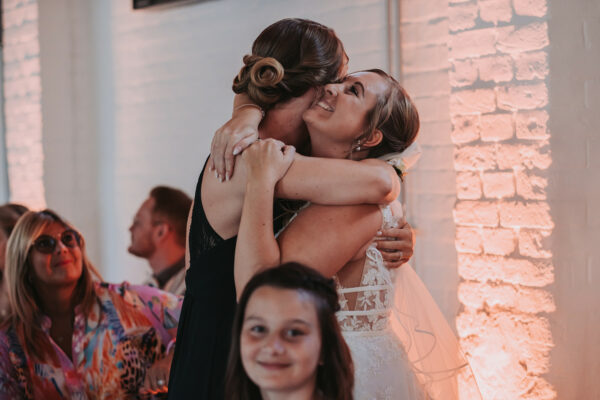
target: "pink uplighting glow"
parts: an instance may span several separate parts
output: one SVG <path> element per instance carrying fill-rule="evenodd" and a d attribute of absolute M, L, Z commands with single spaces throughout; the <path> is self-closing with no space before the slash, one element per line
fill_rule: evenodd
<path fill-rule="evenodd" d="M 23 6 L 7 16 L 3 12 L 3 43 L 4 109 L 6 148 L 11 201 L 27 204 L 31 208 L 38 209 L 45 208 L 45 195 L 43 177 L 43 164 L 41 91 L 39 29 L 38 24 L 38 6 L 35 2 Z"/>
<path fill-rule="evenodd" d="M 554 281 L 552 255 L 547 240 L 554 226 L 546 196 L 547 170 L 552 162 L 549 150 L 548 113 L 548 38 L 545 0 L 512 2 L 506 1 L 450 2 L 450 109 L 453 126 L 452 139 L 455 146 L 454 164 L 457 175 L 457 200 L 454 211 L 459 274 L 461 278 L 458 295 L 463 308 L 457 319 L 457 327 L 462 345 L 470 358 L 485 399 L 555 399 L 556 391 L 544 378 L 550 367 L 549 355 L 553 342 L 547 314 L 555 311 L 553 296 L 544 288 Z M 526 22 L 513 25 L 516 15 Z M 462 392 L 460 397 L 470 399 L 469 393 Z M 495 26 L 481 28 L 480 23 Z"/>

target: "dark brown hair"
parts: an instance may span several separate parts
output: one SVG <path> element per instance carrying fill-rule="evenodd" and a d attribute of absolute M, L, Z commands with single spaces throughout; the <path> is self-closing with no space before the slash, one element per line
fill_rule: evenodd
<path fill-rule="evenodd" d="M 333 279 L 327 279 L 318 272 L 301 264 L 290 262 L 274 268 L 269 269 L 256 275 L 248 282 L 241 296 L 234 321 L 232 340 L 226 378 L 226 400 L 257 400 L 261 399 L 260 391 L 256 384 L 251 381 L 243 367 L 240 352 L 240 337 L 245 316 L 246 307 L 251 296 L 258 288 L 265 286 L 302 291 L 310 295 L 313 300 L 320 326 L 321 340 L 321 358 L 322 362 L 317 371 L 316 388 L 324 398 L 334 400 L 353 400 L 352 394 L 354 383 L 354 370 L 349 348 L 343 338 L 335 314 L 339 309 L 338 297 Z"/>
<path fill-rule="evenodd" d="M 23 206 L 19 204 L 12 203 L 8 203 L 0 206 L 0 227 L 8 238 L 11 233 L 18 220 L 24 213 L 28 211 L 27 207 Z"/>
<path fill-rule="evenodd" d="M 185 247 L 186 243 L 186 229 L 188 216 L 192 201 L 190 197 L 183 191 L 165 186 L 157 186 L 151 190 L 150 197 L 154 199 L 153 217 L 164 218 L 173 228 L 176 234 L 178 244 Z"/>
<path fill-rule="evenodd" d="M 385 72 L 379 69 L 373 69 L 360 72 L 370 72 L 378 74 L 388 82 L 388 90 L 383 94 L 378 96 L 376 104 L 372 110 L 367 114 L 367 126 L 363 134 L 357 139 L 360 141 L 369 138 L 375 130 L 381 131 L 383 135 L 383 140 L 376 146 L 370 149 L 368 156 L 370 158 L 376 158 L 389 153 L 400 152 L 404 150 L 415 141 L 420 127 L 420 121 L 417 109 L 410 97 L 405 90 L 395 79 Z"/>
<path fill-rule="evenodd" d="M 305 19 L 287 18 L 276 22 L 263 30 L 253 43 L 252 54 L 243 57 L 244 65 L 233 81 L 233 91 L 237 93 L 246 93 L 254 103 L 267 110 L 275 104 L 305 94 L 310 88 L 320 86 L 336 80 L 343 62 L 344 51 L 343 46 L 333 30 L 319 23 Z"/>

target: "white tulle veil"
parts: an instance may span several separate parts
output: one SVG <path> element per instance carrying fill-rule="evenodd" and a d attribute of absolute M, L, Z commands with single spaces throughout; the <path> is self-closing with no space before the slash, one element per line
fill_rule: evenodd
<path fill-rule="evenodd" d="M 425 390 L 430 398 L 444 400 L 452 399 L 466 398 L 470 400 L 482 399 L 476 381 L 467 359 L 461 350 L 458 339 L 427 288 L 411 266 L 406 264 L 396 270 L 394 279 L 394 300 L 390 320 L 391 328 L 403 346 L 408 360 L 419 383 Z M 422 152 L 418 144 L 414 143 L 403 152 L 390 154 L 381 158 L 404 173 L 415 164 Z"/>

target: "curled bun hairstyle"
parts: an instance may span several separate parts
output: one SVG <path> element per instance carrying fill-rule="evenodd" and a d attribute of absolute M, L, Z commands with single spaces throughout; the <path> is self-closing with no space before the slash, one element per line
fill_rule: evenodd
<path fill-rule="evenodd" d="M 250 97 L 257 103 L 266 106 L 278 101 L 281 96 L 277 87 L 282 81 L 285 75 L 284 68 L 279 61 L 272 57 L 264 57 L 253 55 L 246 55 L 243 59 L 245 65 L 235 79 L 239 82 L 246 81 L 247 86 L 246 90 Z"/>
<path fill-rule="evenodd" d="M 249 73 L 251 83 L 258 87 L 269 87 L 274 86 L 281 82 L 284 76 L 284 68 L 277 60 L 271 57 L 249 56 L 245 56 L 243 61 L 247 64 L 253 64 Z"/>
<path fill-rule="evenodd" d="M 338 75 L 343 62 L 344 52 L 343 45 L 332 29 L 313 21 L 302 19 L 283 19 L 267 27 L 254 41 L 251 54 L 243 56 L 244 65 L 234 80 L 232 89 L 236 93 L 246 93 L 252 101 L 267 110 L 277 103 L 301 96 L 312 87 L 320 86 L 338 79 Z"/>

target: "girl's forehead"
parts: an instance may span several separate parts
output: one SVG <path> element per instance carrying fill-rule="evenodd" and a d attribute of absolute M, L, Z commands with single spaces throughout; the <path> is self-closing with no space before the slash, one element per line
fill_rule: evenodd
<path fill-rule="evenodd" d="M 295 289 L 279 288 L 271 286 L 262 286 L 254 291 L 249 300 L 246 309 L 246 315 L 253 314 L 271 318 L 275 317 L 279 318 L 288 315 L 302 315 L 308 318 L 316 318 L 316 306 L 314 297 L 305 291 Z"/>

